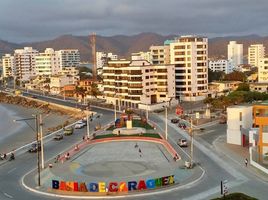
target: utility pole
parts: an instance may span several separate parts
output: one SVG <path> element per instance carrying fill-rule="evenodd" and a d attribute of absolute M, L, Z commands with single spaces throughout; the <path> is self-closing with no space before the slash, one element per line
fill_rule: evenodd
<path fill-rule="evenodd" d="M 90 36 L 90 44 L 92 52 L 92 66 L 93 64 L 92 69 L 93 81 L 96 81 L 97 80 L 97 76 L 96 61 L 96 33 L 93 32 Z"/>
<path fill-rule="evenodd" d="M 114 112 L 114 119 L 116 123 L 117 118 L 116 113 L 116 106 L 117 104 L 115 99 Z"/>
<path fill-rule="evenodd" d="M 42 169 L 46 168 L 44 166 L 44 151 L 43 136 L 43 125 L 42 116 L 40 113 L 39 118 L 40 133 L 40 137 L 41 151 L 41 167 Z"/>
<path fill-rule="evenodd" d="M 165 107 L 165 137 L 167 141 L 168 139 L 168 128 L 167 119 L 168 121 L 167 116 L 167 104 Z"/>
<path fill-rule="evenodd" d="M 37 162 L 38 178 L 38 185 L 40 188 L 41 184 L 40 171 L 40 152 L 38 146 L 39 148 L 39 127 L 40 129 L 39 124 L 39 122 L 38 115 L 34 115 L 35 119 L 36 127 L 36 137 L 37 145 L 36 143 L 37 147 Z"/>

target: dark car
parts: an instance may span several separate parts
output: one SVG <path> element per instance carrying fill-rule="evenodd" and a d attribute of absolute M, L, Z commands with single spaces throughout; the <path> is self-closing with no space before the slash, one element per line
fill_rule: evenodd
<path fill-rule="evenodd" d="M 186 129 L 187 126 L 183 123 L 181 123 L 177 126 L 179 126 L 179 128 Z"/>
<path fill-rule="evenodd" d="M 63 139 L 63 134 L 56 134 L 54 138 L 53 139 L 58 141 Z"/>
<path fill-rule="evenodd" d="M 174 124 L 179 122 L 179 119 L 175 118 L 173 118 L 172 120 L 171 118 L 171 123 L 175 123 Z"/>
<path fill-rule="evenodd" d="M 38 146 L 35 142 L 34 145 L 33 143 L 31 147 L 28 151 L 28 152 L 33 153 L 38 152 L 36 151 L 41 151 L 41 143 L 38 143 Z"/>

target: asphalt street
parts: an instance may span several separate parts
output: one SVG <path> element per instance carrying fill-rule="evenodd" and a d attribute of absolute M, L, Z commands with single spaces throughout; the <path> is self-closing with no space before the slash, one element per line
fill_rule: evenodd
<path fill-rule="evenodd" d="M 218 134 L 223 134 L 224 128 L 218 130 L 218 126 L 214 126 L 214 134 L 199 136 L 195 136 L 194 149 L 194 160 L 197 165 L 205 170 L 205 174 L 202 180 L 192 185 L 182 186 L 178 189 L 174 189 L 170 192 L 159 191 L 159 193 L 154 195 L 130 197 L 128 199 L 147 199 L 154 200 L 167 199 L 171 200 L 180 199 L 188 200 L 205 199 L 210 199 L 210 197 L 220 196 L 220 181 L 224 180 L 228 180 L 228 190 L 231 192 L 243 192 L 253 196 L 259 199 L 267 199 L 267 182 L 261 181 L 244 167 L 234 162 L 224 155 L 217 153 L 211 144 Z M 56 199 L 46 196 L 39 196 L 24 189 L 21 184 L 21 178 L 29 171 L 36 167 L 36 154 L 25 153 L 15 158 L 16 160 L 0 165 L 0 199 L 6 200 L 15 199 L 21 200 L 36 199 Z M 79 130 L 75 130 L 75 132 L 72 136 L 66 137 L 61 141 L 52 141 L 45 144 L 45 159 L 48 160 L 52 159 L 57 155 L 72 146 L 79 141 L 82 140 L 82 136 L 86 133 L 86 128 Z M 178 149 L 181 156 L 187 160 L 190 151 L 189 147 L 182 149 L 176 144 L 177 140 L 182 137 L 189 139 L 187 133 L 180 129 L 175 124 L 168 123 L 168 139 L 172 146 Z M 100 122 L 103 125 L 110 122 L 114 119 L 114 112 L 112 111 L 92 107 L 90 109 L 102 114 L 100 118 L 93 121 L 90 126 L 91 133 L 96 124 Z M 156 123 L 159 131 L 164 132 L 164 128 L 160 127 L 165 127 L 164 120 L 162 116 L 158 114 L 150 114 L 150 120 Z M 56 103 L 60 103 L 60 101 L 53 99 L 48 99 L 45 97 L 38 96 L 38 99 L 42 99 Z M 77 105 L 69 101 L 67 102 L 61 103 L 65 105 Z"/>

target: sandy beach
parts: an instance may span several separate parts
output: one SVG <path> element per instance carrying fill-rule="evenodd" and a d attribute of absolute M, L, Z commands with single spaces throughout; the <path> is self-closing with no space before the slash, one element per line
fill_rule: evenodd
<path fill-rule="evenodd" d="M 37 109 L 31 108 L 26 108 L 21 106 L 1 103 L 0 106 L 0 153 L 9 152 L 19 147 L 35 140 L 36 139 L 35 126 L 34 120 L 28 121 L 27 125 L 25 121 L 18 122 L 14 122 L 15 119 L 28 118 L 32 117 L 33 114 L 37 114 L 42 111 Z M 48 128 L 52 127 L 56 127 L 63 124 L 67 119 L 70 123 L 73 119 L 66 115 L 62 115 L 54 113 L 50 113 L 48 114 L 43 114 L 43 121 L 44 125 L 43 126 L 44 134 L 48 134 Z"/>

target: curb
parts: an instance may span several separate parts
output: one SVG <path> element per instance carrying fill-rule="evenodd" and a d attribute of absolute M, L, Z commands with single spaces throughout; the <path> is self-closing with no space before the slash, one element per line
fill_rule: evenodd
<path fill-rule="evenodd" d="M 179 190 L 186 189 L 198 183 L 204 177 L 205 173 L 205 171 L 200 167 L 202 171 L 202 173 L 200 177 L 193 181 L 184 185 L 175 186 L 168 188 L 159 189 L 158 191 L 153 191 L 147 190 L 150 192 L 135 194 L 122 195 L 108 196 L 110 194 L 99 196 L 77 196 L 69 195 L 71 196 L 65 195 L 56 194 L 45 192 L 43 192 L 36 189 L 30 187 L 25 184 L 24 181 L 25 177 L 37 169 L 33 169 L 24 175 L 21 179 L 21 183 L 24 188 L 34 193 L 46 196 L 62 198 L 75 199 L 112 199 L 125 198 L 142 197 L 167 193 Z M 178 185 L 180 183 L 178 183 L 174 185 Z"/>

